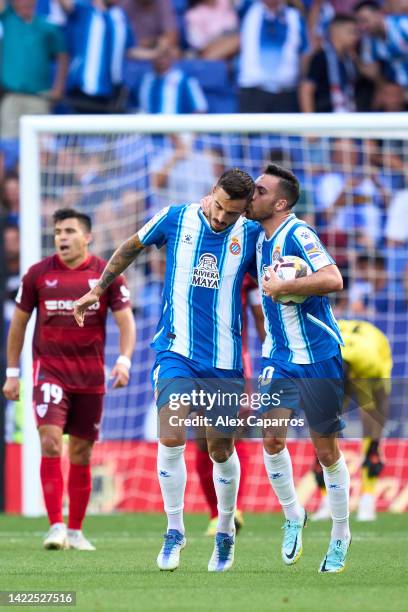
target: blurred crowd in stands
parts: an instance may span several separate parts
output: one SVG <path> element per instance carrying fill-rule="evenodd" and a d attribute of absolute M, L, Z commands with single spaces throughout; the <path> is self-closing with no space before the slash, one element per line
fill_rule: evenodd
<path fill-rule="evenodd" d="M 115 112 L 182 113 L 209 112 L 299 112 L 404 111 L 407 103 L 408 69 L 408 0 L 360 0 L 240 0 L 0 0 L 0 14 L 2 43 L 0 73 L 2 93 L 0 112 L 1 138 L 17 138 L 20 115 L 53 112 L 104 113 Z"/>
<path fill-rule="evenodd" d="M 239 165 L 256 177 L 270 161 L 292 168 L 301 182 L 302 193 L 295 212 L 318 230 L 343 273 L 346 290 L 338 297 L 337 312 L 342 316 L 359 316 L 374 319 L 377 314 L 406 316 L 408 285 L 408 141 L 317 137 L 313 138 L 266 134 L 256 135 L 215 134 L 195 136 L 183 134 L 169 137 L 153 137 L 140 135 L 87 137 L 73 136 L 47 137 L 41 148 L 41 175 L 44 253 L 53 249 L 51 218 L 55 209 L 62 206 L 77 207 L 91 215 L 94 223 L 93 251 L 108 258 L 113 248 L 135 231 L 150 217 L 165 205 L 196 201 L 209 192 L 219 175 L 228 167 Z M 19 272 L 19 181 L 16 167 L 6 170 L 1 185 L 0 197 L 5 221 L 5 248 L 9 298 L 13 298 L 18 288 Z M 154 300 L 146 298 L 160 286 L 163 272 L 160 258 L 155 249 L 149 258 L 140 260 L 129 272 L 129 280 L 136 307 L 160 302 L 160 290 Z"/>
<path fill-rule="evenodd" d="M 302 112 L 405 111 L 408 103 L 408 0 L 363 1 L 335 0 L 149 0 L 0 0 L 1 41 L 0 64 L 0 200 L 5 221 L 4 243 L 10 298 L 18 286 L 19 179 L 18 174 L 18 121 L 23 114 L 66 113 L 103 113 Z M 401 311 L 406 308 L 404 279 L 408 277 L 405 265 L 408 243 L 408 141 L 387 141 L 283 137 L 256 136 L 189 140 L 175 136 L 157 147 L 152 139 L 149 151 L 139 159 L 141 180 L 136 184 L 127 184 L 123 170 L 115 193 L 110 190 L 113 169 L 123 164 L 124 156 L 118 153 L 117 165 L 110 156 L 108 166 L 98 148 L 83 155 L 62 144 L 44 149 L 42 162 L 56 181 L 44 196 L 44 211 L 52 213 L 57 205 L 87 205 L 98 227 L 104 227 L 104 235 L 95 237 L 96 252 L 119 241 L 129 234 L 129 222 L 118 225 L 117 220 L 134 218 L 139 225 L 148 215 L 169 202 L 192 201 L 207 191 L 225 166 L 240 165 L 256 176 L 266 161 L 281 163 L 297 172 L 303 188 L 298 214 L 317 226 L 345 274 L 347 290 L 338 308 L 351 308 L 354 315 L 366 314 L 375 293 L 375 309 L 385 312 L 393 295 L 393 310 Z M 200 194 L 196 182 L 185 181 L 188 176 L 200 177 Z M 128 176 L 136 175 L 133 161 Z"/>

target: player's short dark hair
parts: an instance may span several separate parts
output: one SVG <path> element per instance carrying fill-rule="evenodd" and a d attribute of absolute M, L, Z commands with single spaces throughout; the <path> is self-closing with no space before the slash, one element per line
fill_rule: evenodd
<path fill-rule="evenodd" d="M 378 1 L 377 3 L 375 0 L 361 0 L 354 5 L 353 10 L 356 13 L 361 10 L 367 8 L 373 11 L 381 11 L 381 6 Z"/>
<path fill-rule="evenodd" d="M 252 199 L 255 188 L 255 183 L 251 176 L 246 172 L 238 168 L 233 168 L 224 172 L 219 179 L 216 186 L 222 188 L 227 194 L 231 200 L 245 199 L 249 203 Z"/>
<path fill-rule="evenodd" d="M 53 215 L 53 219 L 54 225 L 59 222 L 69 219 L 74 218 L 78 220 L 85 228 L 87 232 L 91 232 L 92 226 L 91 218 L 86 214 L 70 208 L 63 208 L 55 211 Z"/>
<path fill-rule="evenodd" d="M 298 200 L 300 195 L 300 187 L 299 182 L 294 173 L 276 164 L 270 164 L 264 169 L 264 174 L 266 174 L 280 178 L 279 184 L 281 195 L 287 200 L 289 208 L 292 208 Z"/>
<path fill-rule="evenodd" d="M 356 20 L 354 16 L 350 14 L 342 13 L 337 13 L 334 17 L 330 22 L 329 27 L 345 25 L 346 24 L 355 24 Z"/>

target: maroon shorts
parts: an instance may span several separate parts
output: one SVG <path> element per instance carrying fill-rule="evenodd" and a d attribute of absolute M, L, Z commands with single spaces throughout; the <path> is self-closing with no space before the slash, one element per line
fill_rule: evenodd
<path fill-rule="evenodd" d="M 37 427 L 44 425 L 55 425 L 60 427 L 64 433 L 95 442 L 99 435 L 100 424 L 102 416 L 104 394 L 84 394 L 68 392 L 56 383 L 42 382 L 33 389 L 33 404 Z"/>

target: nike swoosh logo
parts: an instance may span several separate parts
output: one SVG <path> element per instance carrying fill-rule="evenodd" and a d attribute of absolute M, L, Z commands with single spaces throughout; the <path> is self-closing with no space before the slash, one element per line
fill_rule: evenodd
<path fill-rule="evenodd" d="M 296 551 L 297 541 L 297 537 L 299 536 L 296 536 L 295 542 L 292 550 L 290 554 L 286 554 L 286 556 L 288 559 L 292 559 L 293 558 Z"/>

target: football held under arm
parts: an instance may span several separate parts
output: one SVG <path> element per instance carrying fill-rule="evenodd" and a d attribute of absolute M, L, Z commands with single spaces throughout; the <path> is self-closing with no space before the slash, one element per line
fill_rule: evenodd
<path fill-rule="evenodd" d="M 335 264 L 330 264 L 307 276 L 285 280 L 280 280 L 273 271 L 268 271 L 271 277 L 267 280 L 264 278 L 262 285 L 265 294 L 274 297 L 278 297 L 287 295 L 312 296 L 323 296 L 333 292 L 342 290 L 343 284 L 341 273 Z"/>
<path fill-rule="evenodd" d="M 323 296 L 333 292 L 342 290 L 343 286 L 343 280 L 340 272 L 334 261 L 325 248 L 314 231 L 310 228 L 306 226 L 300 225 L 293 232 L 293 238 L 294 252 L 289 253 L 306 261 L 313 273 L 309 275 L 291 279 L 283 280 L 279 279 L 273 271 L 269 269 L 268 272 L 270 276 L 269 280 L 263 279 L 263 289 L 267 295 L 275 298 L 287 295 L 312 296 Z"/>

